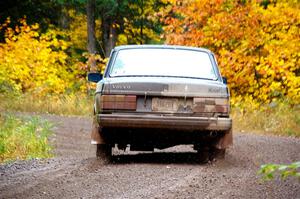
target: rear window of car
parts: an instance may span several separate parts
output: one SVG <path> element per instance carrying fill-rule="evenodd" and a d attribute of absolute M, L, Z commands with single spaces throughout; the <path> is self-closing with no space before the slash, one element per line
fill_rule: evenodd
<path fill-rule="evenodd" d="M 139 49 L 125 49 L 119 50 L 114 61 L 112 66 L 110 70 L 110 77 L 135 76 L 155 76 L 178 77 L 200 78 L 211 79 L 217 79 L 217 76 L 214 70 L 209 54 L 207 52 L 192 50 L 176 49 L 143 48 Z"/>

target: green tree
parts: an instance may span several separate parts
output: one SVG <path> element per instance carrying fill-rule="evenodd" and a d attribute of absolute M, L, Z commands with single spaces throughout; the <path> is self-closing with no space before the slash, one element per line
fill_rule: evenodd
<path fill-rule="evenodd" d="M 166 5 L 162 1 L 154 0 L 144 1 L 146 0 L 139 0 L 128 5 L 130 9 L 128 15 L 124 18 L 123 31 L 119 36 L 118 43 L 121 44 L 138 44 L 161 43 L 160 35 L 163 31 L 162 27 L 162 23 L 160 21 L 160 14 Z"/>
<path fill-rule="evenodd" d="M 159 16 L 155 14 L 160 11 L 165 5 L 161 0 L 135 0 L 137 1 L 129 0 L 101 0 L 100 2 L 96 1 L 97 3 L 97 9 L 100 15 L 101 23 L 102 36 L 101 41 L 103 52 L 102 54 L 106 57 L 108 57 L 111 50 L 116 44 L 131 44 L 154 43 L 158 43 L 160 40 L 159 34 L 162 30 L 162 26 L 159 20 Z"/>
<path fill-rule="evenodd" d="M 62 6 L 55 1 L 45 0 L 42 1 L 38 0 L 11 0 L 7 1 L 0 1 L 0 24 L 4 24 L 8 16 L 11 21 L 10 26 L 11 28 L 15 27 L 18 23 L 19 19 L 20 19 L 26 16 L 28 25 L 29 24 L 39 23 L 43 31 L 47 29 L 49 24 L 59 25 L 59 19 L 61 15 Z M 0 31 L 0 42 L 4 42 L 4 31 Z"/>

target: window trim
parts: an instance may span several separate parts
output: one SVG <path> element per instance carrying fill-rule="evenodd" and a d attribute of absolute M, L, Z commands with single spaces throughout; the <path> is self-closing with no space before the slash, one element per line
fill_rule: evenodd
<path fill-rule="evenodd" d="M 137 77 L 143 77 L 147 76 L 156 77 L 167 77 L 182 78 L 201 79 L 217 81 L 217 80 L 220 81 L 220 75 L 215 58 L 212 53 L 199 49 L 193 49 L 179 48 L 159 47 L 150 47 L 144 48 L 134 47 L 132 48 L 126 48 L 112 51 L 111 56 L 111 60 L 110 58 L 108 66 L 106 69 L 105 73 L 105 77 L 113 78 L 124 77 L 128 77 L 132 76 Z M 116 76 L 112 76 L 110 75 L 111 73 L 117 57 L 120 51 L 125 50 L 131 50 L 134 49 L 159 49 L 178 50 L 193 51 L 200 52 L 208 54 L 215 76 L 215 78 L 214 79 L 202 77 L 195 77 L 179 76 L 175 76 L 169 75 L 171 76 L 161 75 L 132 75 Z"/>

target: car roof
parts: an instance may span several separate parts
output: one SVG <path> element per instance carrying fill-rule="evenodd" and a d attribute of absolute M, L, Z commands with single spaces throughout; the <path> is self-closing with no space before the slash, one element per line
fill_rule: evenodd
<path fill-rule="evenodd" d="M 175 49 L 192 50 L 203 51 L 209 53 L 213 53 L 209 50 L 204 48 L 194 47 L 187 46 L 173 45 L 147 45 L 143 44 L 145 45 L 123 45 L 115 47 L 114 50 L 131 49 L 138 49 L 149 48 L 153 48 L 170 49 Z"/>

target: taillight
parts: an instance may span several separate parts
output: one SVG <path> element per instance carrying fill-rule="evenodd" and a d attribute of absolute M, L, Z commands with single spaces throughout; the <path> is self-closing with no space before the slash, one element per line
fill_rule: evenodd
<path fill-rule="evenodd" d="M 193 112 L 203 112 L 201 113 L 208 112 L 227 113 L 229 112 L 229 100 L 225 98 L 194 98 L 193 101 Z"/>
<path fill-rule="evenodd" d="M 102 95 L 100 99 L 100 108 L 103 109 L 108 109 L 112 110 L 116 109 L 121 110 L 136 110 L 136 96 L 132 95 Z"/>

